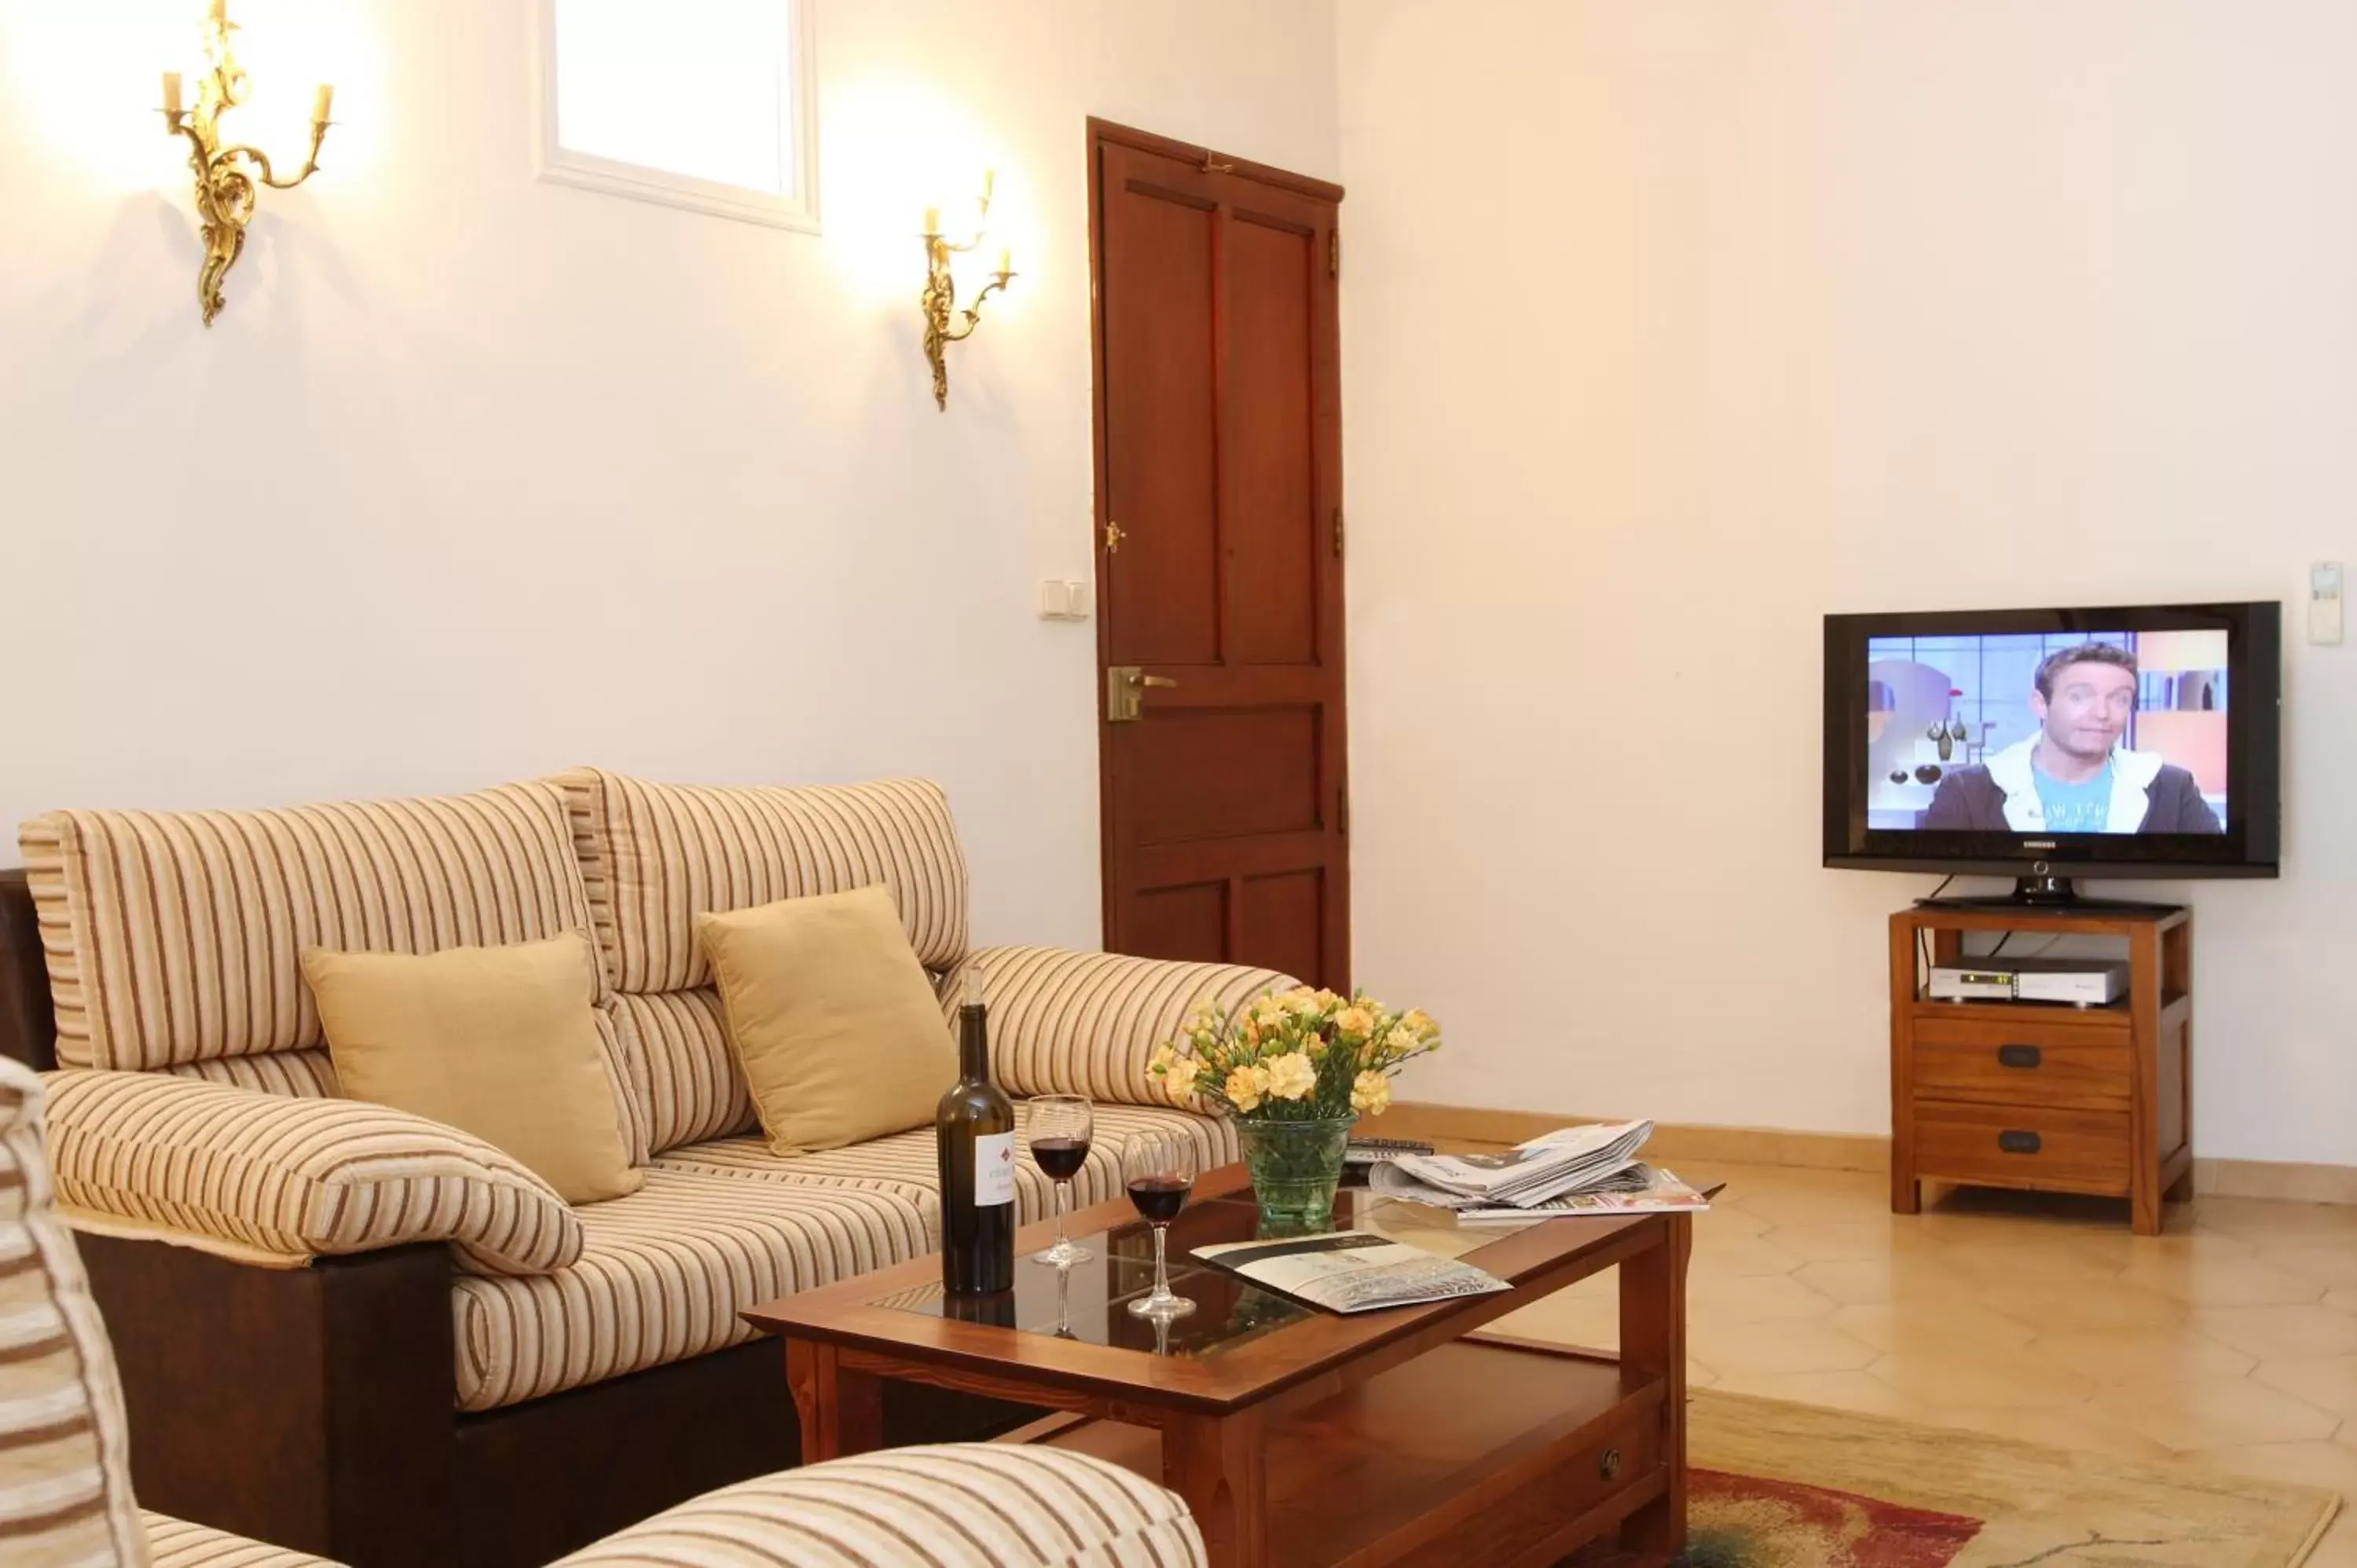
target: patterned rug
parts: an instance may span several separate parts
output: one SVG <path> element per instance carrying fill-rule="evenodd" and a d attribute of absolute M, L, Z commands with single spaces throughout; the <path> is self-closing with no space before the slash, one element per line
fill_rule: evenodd
<path fill-rule="evenodd" d="M 1690 1403 L 1689 1544 L 1679 1568 L 2295 1568 L 2331 1521 L 2341 1499 L 2318 1488 L 2257 1482 L 2190 1466 L 2146 1463 L 2049 1449 L 1988 1435 L 1699 1390 Z M 1602 1568 L 1618 1561 L 1608 1554 L 1578 1561 Z"/>
<path fill-rule="evenodd" d="M 1836 1563 L 1862 1568 L 1950 1568 L 1961 1550 L 1982 1530 L 1983 1520 L 1905 1507 L 1856 1494 L 1770 1479 L 1698 1469 L 1689 1474 L 1689 1542 L 1680 1568 L 1817 1568 Z"/>

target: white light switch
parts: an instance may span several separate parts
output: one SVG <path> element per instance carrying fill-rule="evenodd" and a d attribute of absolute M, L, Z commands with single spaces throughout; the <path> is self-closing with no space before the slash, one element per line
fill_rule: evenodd
<path fill-rule="evenodd" d="M 1089 618 L 1090 585 L 1081 581 L 1050 579 L 1042 581 L 1039 586 L 1039 615 L 1044 620 L 1082 621 Z"/>
<path fill-rule="evenodd" d="M 2309 638 L 2313 644 L 2339 644 L 2343 640 L 2344 620 L 2344 574 L 2341 563 L 2325 562 L 2310 566 L 2309 613 Z"/>

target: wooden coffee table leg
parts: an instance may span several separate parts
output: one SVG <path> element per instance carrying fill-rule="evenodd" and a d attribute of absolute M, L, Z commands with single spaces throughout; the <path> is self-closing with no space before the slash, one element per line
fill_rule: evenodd
<path fill-rule="evenodd" d="M 802 1423 L 802 1463 L 810 1464 L 882 1448 L 881 1378 L 843 1367 L 834 1347 L 790 1338 L 786 1342 L 789 1381 Z"/>
<path fill-rule="evenodd" d="M 1222 1417 L 1180 1417 L 1164 1428 L 1162 1435 L 1164 1484 L 1185 1499 L 1206 1543 L 1211 1568 L 1280 1568 L 1266 1558 L 1264 1423 L 1255 1408 Z"/>
<path fill-rule="evenodd" d="M 1662 1437 L 1663 1458 L 1669 1470 L 1669 1485 L 1663 1495 L 1630 1516 L 1620 1528 L 1623 1546 L 1666 1563 L 1684 1548 L 1686 1531 L 1686 1425 L 1685 1276 L 1692 1246 L 1692 1217 L 1683 1213 L 1663 1216 L 1663 1241 L 1620 1264 L 1620 1336 L 1622 1364 L 1632 1369 L 1662 1376 L 1665 1384 Z"/>

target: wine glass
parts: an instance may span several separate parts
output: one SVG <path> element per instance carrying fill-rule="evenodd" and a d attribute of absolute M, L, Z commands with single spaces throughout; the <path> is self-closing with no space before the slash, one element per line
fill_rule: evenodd
<path fill-rule="evenodd" d="M 1033 1256 L 1035 1262 L 1064 1269 L 1093 1256 L 1090 1251 L 1071 1241 L 1067 1233 L 1071 1179 L 1084 1165 L 1092 1136 L 1092 1103 L 1083 1095 L 1052 1094 L 1035 1097 L 1028 1103 L 1028 1130 L 1030 1150 L 1037 1165 L 1055 1182 L 1052 1199 L 1056 1227 L 1055 1243 Z"/>
<path fill-rule="evenodd" d="M 1192 1138 L 1178 1134 L 1150 1133 L 1135 1137 L 1126 1147 L 1124 1163 L 1126 1189 L 1138 1212 L 1154 1229 L 1156 1275 L 1152 1294 L 1129 1303 L 1130 1313 L 1151 1317 L 1176 1317 L 1194 1311 L 1196 1304 L 1169 1289 L 1167 1257 L 1167 1230 L 1183 1209 L 1198 1173 L 1198 1154 Z"/>

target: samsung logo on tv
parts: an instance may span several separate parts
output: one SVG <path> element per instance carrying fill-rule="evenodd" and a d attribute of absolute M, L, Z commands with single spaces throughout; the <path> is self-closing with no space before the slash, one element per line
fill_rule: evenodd
<path fill-rule="evenodd" d="M 2033 850 L 2052 850 L 2058 847 L 2058 841 L 2025 841 L 2024 848 Z"/>

